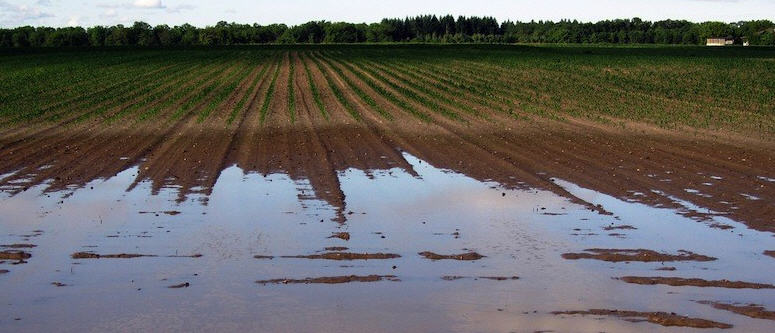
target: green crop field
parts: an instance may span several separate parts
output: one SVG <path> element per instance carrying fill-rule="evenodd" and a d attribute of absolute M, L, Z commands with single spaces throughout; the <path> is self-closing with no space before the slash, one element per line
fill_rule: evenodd
<path fill-rule="evenodd" d="M 146 122 L 170 122 L 193 118 L 197 122 L 232 124 L 237 119 L 262 124 L 272 117 L 294 125 L 307 108 L 326 121 L 338 116 L 357 121 L 370 114 L 385 121 L 398 122 L 405 118 L 428 122 L 447 121 L 465 123 L 494 121 L 494 116 L 506 116 L 522 122 L 539 117 L 561 120 L 578 118 L 613 124 L 625 120 L 641 121 L 669 128 L 683 126 L 725 130 L 769 136 L 775 133 L 775 48 L 634 47 L 469 45 L 463 46 L 395 45 L 319 46 L 248 46 L 211 49 L 166 49 L 7 50 L 0 54 L 0 122 L 4 128 L 50 124 L 74 125 L 87 123 L 129 126 Z"/>

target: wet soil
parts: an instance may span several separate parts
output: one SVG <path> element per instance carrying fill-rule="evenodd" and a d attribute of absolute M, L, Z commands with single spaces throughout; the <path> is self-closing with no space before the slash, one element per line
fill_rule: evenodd
<path fill-rule="evenodd" d="M 385 280 L 392 281 L 399 281 L 397 277 L 393 275 L 374 275 L 362 276 L 351 275 L 347 276 L 323 277 L 314 278 L 296 279 L 284 279 L 262 280 L 256 281 L 256 283 L 267 285 L 265 284 L 339 284 L 355 282 L 376 282 Z"/>
<path fill-rule="evenodd" d="M 401 256 L 397 254 L 383 253 L 357 253 L 335 252 L 331 252 L 329 253 L 318 254 L 310 255 L 282 256 L 282 258 L 312 259 L 335 260 L 376 260 L 391 259 L 400 258 Z"/>
<path fill-rule="evenodd" d="M 335 233 L 328 237 L 329 238 L 336 238 L 348 241 L 350 240 L 350 234 L 347 232 L 337 232 L 339 233 Z"/>
<path fill-rule="evenodd" d="M 517 280 L 521 279 L 517 276 L 505 277 L 507 276 L 486 276 L 474 277 L 458 276 L 451 275 L 447 276 L 442 276 L 441 279 L 447 281 L 452 281 L 464 279 L 472 279 L 477 280 L 481 279 L 485 280 L 502 281 L 513 280 Z"/>
<path fill-rule="evenodd" d="M 427 251 L 419 252 L 419 255 L 424 257 L 435 261 L 438 260 L 452 260 L 469 261 L 473 261 L 481 259 L 486 257 L 482 255 L 475 252 L 463 253 L 461 254 L 443 255 Z"/>
<path fill-rule="evenodd" d="M 636 230 L 638 229 L 634 227 L 629 225 L 610 225 L 612 226 L 607 226 L 603 229 L 607 231 L 620 230 Z"/>
<path fill-rule="evenodd" d="M 685 261 L 691 261 L 704 262 L 717 260 L 715 258 L 698 254 L 688 251 L 681 250 L 678 254 L 670 254 L 657 252 L 652 250 L 640 249 L 587 249 L 585 251 L 590 253 L 568 253 L 562 254 L 562 258 L 570 260 L 591 259 L 612 262 L 662 262 Z"/>
<path fill-rule="evenodd" d="M 29 259 L 31 256 L 31 254 L 23 251 L 9 250 L 5 251 L 0 251 L 0 259 L 5 260 L 20 260 Z"/>
<path fill-rule="evenodd" d="M 0 247 L 5 248 L 11 248 L 15 249 L 26 248 L 35 248 L 36 246 L 37 245 L 29 244 L 10 244 L 8 245 L 0 245 Z"/>
<path fill-rule="evenodd" d="M 76 259 L 128 259 L 144 257 L 162 257 L 158 255 L 138 254 L 120 253 L 122 254 L 99 254 L 88 252 L 78 252 L 71 255 L 71 258 Z M 192 255 L 176 255 L 162 256 L 169 258 L 199 258 L 203 256 L 200 254 L 194 254 Z"/>
<path fill-rule="evenodd" d="M 701 304 L 709 305 L 717 309 L 722 310 L 729 311 L 738 314 L 753 318 L 771 320 L 775 320 L 775 311 L 771 311 L 767 310 L 764 306 L 753 304 L 744 305 L 724 303 L 719 302 L 703 301 L 697 301 Z"/>
<path fill-rule="evenodd" d="M 167 287 L 173 289 L 188 288 L 190 285 L 190 283 L 186 282 L 178 284 L 169 286 Z"/>
<path fill-rule="evenodd" d="M 53 276 L 20 281 L 6 291 L 20 301 L 12 310 L 35 315 L 55 327 L 74 318 L 102 318 L 109 323 L 98 332 L 117 327 L 113 319 L 148 314 L 150 319 L 181 318 L 213 328 L 227 321 L 236 325 L 246 318 L 261 320 L 268 330 L 314 330 L 331 315 L 320 311 L 337 302 L 336 317 L 355 331 L 382 319 L 382 326 L 403 332 L 419 327 L 442 331 L 507 331 L 523 324 L 533 329 L 536 321 L 513 318 L 466 322 L 467 318 L 490 318 L 488 306 L 503 308 L 502 299 L 514 293 L 528 302 L 510 301 L 512 309 L 557 308 L 556 300 L 546 300 L 546 289 L 566 294 L 583 309 L 601 304 L 613 308 L 649 308 L 691 299 L 662 298 L 643 288 L 620 283 L 629 297 L 611 296 L 609 279 L 601 279 L 598 265 L 574 265 L 561 258 L 629 262 L 712 261 L 716 258 L 691 252 L 666 253 L 636 248 L 658 246 L 683 248 L 718 257 L 719 261 L 702 265 L 682 264 L 680 272 L 706 278 L 703 272 L 733 271 L 736 279 L 769 282 L 768 268 L 751 269 L 749 258 L 738 253 L 763 253 L 761 232 L 775 232 L 775 185 L 775 147 L 770 141 L 749 141 L 719 133 L 664 130 L 638 124 L 607 125 L 576 119 L 513 118 L 488 107 L 476 107 L 483 118 L 465 116 L 466 123 L 447 119 L 434 110 L 411 100 L 379 80 L 375 83 L 431 118 L 427 123 L 378 93 L 359 76 L 337 61 L 318 67 L 306 56 L 283 53 L 278 83 L 265 121 L 258 115 L 274 69 L 273 64 L 255 88 L 248 85 L 258 68 L 247 68 L 252 72 L 208 119 L 197 122 L 196 115 L 209 102 L 207 97 L 181 119 L 167 119 L 180 105 L 163 110 L 155 121 L 106 123 L 101 120 L 80 125 L 64 122 L 40 127 L 0 128 L 0 194 L 8 195 L 4 213 L 20 212 L 34 223 L 49 223 L 64 240 L 85 237 L 82 243 L 149 253 L 207 253 L 207 257 L 194 263 L 156 260 L 142 269 L 75 270 Z M 246 297 L 255 294 L 254 283 L 245 288 L 243 276 L 267 271 L 276 276 L 317 276 L 324 269 L 329 277 L 256 281 L 262 284 L 325 284 L 398 280 L 393 275 L 349 275 L 385 262 L 336 265 L 323 261 L 285 260 L 242 260 L 256 253 L 318 253 L 291 258 L 342 260 L 393 259 L 380 269 L 393 269 L 405 282 L 390 290 L 390 284 L 369 284 L 368 296 L 317 286 L 312 296 L 277 293 L 270 298 L 287 300 L 292 306 Z M 200 288 L 213 292 L 180 296 L 192 309 L 175 310 L 176 303 L 159 298 L 138 299 L 129 293 L 104 294 L 112 286 L 98 281 L 136 281 L 205 267 L 212 278 Z M 126 228 L 149 222 L 172 233 L 114 247 L 110 242 L 130 239 L 104 237 L 103 220 Z M 456 266 L 444 280 L 472 279 L 513 280 L 512 272 L 523 274 L 523 282 L 508 284 L 508 291 L 491 288 L 491 283 L 441 292 L 431 284 L 443 273 L 434 268 Z M 602 310 L 596 314 L 671 324 L 693 319 L 663 313 Z M 676 278 L 632 278 L 644 284 L 770 286 L 765 284 Z M 38 286 L 69 279 L 85 298 L 53 298 Z M 289 61 L 295 62 L 296 121 L 290 121 L 288 101 Z M 759 296 L 709 288 L 699 299 L 745 299 Z M 382 253 L 349 253 L 338 239 L 348 241 L 351 248 L 412 253 L 432 248 L 442 253 L 420 252 L 421 257 Z M 393 118 L 388 121 L 351 90 L 347 77 Z M 164 257 L 160 255 L 77 253 L 73 259 Z M 306 63 L 328 114 L 323 116 L 307 87 Z M 354 120 L 323 76 L 327 74 L 361 118 Z M 115 307 L 85 299 L 125 299 L 128 310 L 101 316 Z M 481 264 L 430 263 L 426 260 L 478 260 L 484 257 L 463 247 L 468 246 L 489 255 Z M 244 94 L 249 98 L 232 124 L 223 120 Z M 467 223 L 463 239 L 457 231 L 450 237 L 423 238 L 436 230 L 446 235 Z M 33 254 L 50 259 L 74 250 L 70 244 L 62 250 Z M 109 186 L 121 186 L 119 197 L 100 197 Z M 230 65 L 207 79 L 206 84 L 238 68 Z M 639 230 L 628 235 L 593 233 L 599 230 Z M 449 315 L 464 319 L 464 328 L 450 326 Z M 290 194 L 268 183 L 291 182 Z M 292 209 L 302 207 L 283 216 L 271 215 L 274 208 Z M 85 310 L 64 309 L 62 303 L 80 302 Z M 134 221 L 126 221 L 123 211 L 144 213 Z M 472 184 L 485 184 L 498 193 L 479 192 Z M 308 318 L 292 314 L 307 313 L 313 325 L 291 324 Z M 43 207 L 49 195 L 58 202 L 39 211 L 31 207 Z M 32 238 L 28 228 L 19 228 L 13 233 Z M 559 250 L 593 248 L 560 256 Z M 69 218 L 56 215 L 69 210 L 81 210 Z M 383 237 L 351 237 L 376 231 Z M 407 312 L 394 312 L 397 304 L 407 304 Z M 701 241 L 681 235 L 690 229 Z M 416 317 L 415 325 L 393 328 Z M 15 238 L 2 240 L 6 244 L 29 241 Z M 20 267 L 53 274 L 44 267 Z M 567 239 L 572 228 L 585 231 Z M 382 311 L 378 319 L 363 311 Z M 390 82 L 406 87 L 403 81 L 389 77 Z M 271 259 L 276 257 L 256 254 L 255 259 Z M 0 328 L 10 328 L 3 316 Z M 71 327 L 78 332 L 94 327 Z M 543 201 L 560 202 L 552 208 Z M 237 173 L 231 181 L 216 183 Z M 6 219 L 1 227 L 16 223 Z M 366 326 L 356 324 L 367 317 Z"/>
<path fill-rule="evenodd" d="M 775 251 L 771 251 L 767 250 L 769 251 L 764 251 L 764 253 L 762 254 L 775 258 Z"/>
<path fill-rule="evenodd" d="M 660 312 L 645 312 L 601 309 L 592 309 L 585 311 L 563 311 L 551 312 L 556 315 L 576 315 L 609 316 L 618 317 L 630 321 L 646 321 L 664 326 L 669 326 L 699 328 L 711 328 L 728 329 L 734 326 L 724 323 L 709 320 L 678 315 L 674 313 Z"/>
<path fill-rule="evenodd" d="M 739 281 L 721 280 L 708 280 L 697 278 L 663 277 L 647 277 L 625 276 L 625 277 L 616 278 L 627 283 L 646 285 L 658 285 L 683 286 L 706 287 L 713 287 L 739 289 L 775 289 L 775 285 L 763 283 L 756 283 Z"/>

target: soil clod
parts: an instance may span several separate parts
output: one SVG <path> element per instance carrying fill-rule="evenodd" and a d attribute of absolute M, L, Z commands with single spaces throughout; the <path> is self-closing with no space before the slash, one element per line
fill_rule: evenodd
<path fill-rule="evenodd" d="M 658 285 L 683 286 L 706 287 L 713 287 L 739 289 L 775 289 L 775 285 L 769 284 L 738 281 L 722 280 L 707 280 L 696 278 L 664 277 L 647 277 L 625 276 L 617 279 L 628 283 L 644 285 Z"/>
<path fill-rule="evenodd" d="M 23 251 L 12 250 L 8 250 L 6 251 L 0 251 L 0 259 L 7 260 L 17 260 L 22 261 L 25 259 L 29 259 L 32 255 L 28 253 Z"/>
<path fill-rule="evenodd" d="M 287 256 L 283 256 L 283 258 L 311 259 L 338 260 L 371 260 L 375 259 L 379 260 L 384 259 L 389 259 L 400 258 L 401 256 L 397 254 L 383 253 L 358 253 L 336 252 L 328 252 L 328 253 L 309 255 Z"/>
<path fill-rule="evenodd" d="M 0 245 L 0 247 L 5 248 L 19 249 L 22 248 L 34 248 L 38 245 L 30 244 L 10 244 L 8 245 Z"/>
<path fill-rule="evenodd" d="M 323 277 L 316 278 L 294 279 L 285 279 L 263 280 L 256 281 L 256 283 L 267 285 L 265 284 L 338 284 L 354 282 L 376 282 L 384 280 L 393 281 L 400 281 L 395 275 L 375 275 L 361 276 L 351 275 L 349 276 Z"/>
<path fill-rule="evenodd" d="M 562 257 L 569 260 L 590 259 L 612 262 L 660 262 L 683 261 L 693 261 L 704 262 L 717 260 L 716 258 L 698 254 L 688 251 L 680 250 L 678 254 L 670 254 L 657 252 L 652 250 L 640 249 L 587 249 L 585 253 L 568 253 L 562 254 Z"/>
<path fill-rule="evenodd" d="M 428 259 L 434 260 L 454 260 L 469 261 L 473 261 L 481 259 L 486 257 L 482 255 L 475 252 L 463 253 L 464 254 L 443 255 L 435 253 L 428 251 L 418 253 L 418 254 Z"/>
<path fill-rule="evenodd" d="M 775 311 L 769 311 L 763 306 L 755 304 L 741 305 L 717 302 L 705 301 L 698 301 L 697 303 L 701 304 L 710 305 L 715 308 L 721 310 L 729 311 L 738 314 L 753 318 L 771 320 L 775 320 Z"/>
<path fill-rule="evenodd" d="M 660 312 L 645 312 L 601 309 L 592 309 L 587 311 L 557 311 L 551 313 L 557 315 L 579 315 L 610 316 L 622 318 L 629 321 L 646 321 L 668 327 L 673 326 L 680 327 L 703 328 L 711 328 L 728 329 L 734 326 L 724 323 L 709 320 L 678 315 L 674 313 Z"/>
<path fill-rule="evenodd" d="M 349 241 L 350 237 L 350 234 L 347 232 L 338 232 L 340 233 L 335 233 L 328 237 L 329 238 L 338 238 L 347 241 Z"/>

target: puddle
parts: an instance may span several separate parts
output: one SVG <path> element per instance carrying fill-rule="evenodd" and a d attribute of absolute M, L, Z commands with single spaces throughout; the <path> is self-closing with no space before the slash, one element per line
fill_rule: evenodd
<path fill-rule="evenodd" d="M 617 317 L 647 318 L 652 313 L 667 313 L 678 321 L 697 318 L 731 325 L 738 331 L 767 331 L 772 323 L 701 304 L 697 300 L 775 308 L 775 290 L 763 289 L 704 288 L 680 285 L 626 283 L 615 278 L 659 276 L 714 281 L 726 280 L 765 284 L 775 284 L 775 260 L 764 253 L 775 249 L 775 237 L 676 198 L 687 209 L 709 212 L 709 221 L 733 227 L 731 231 L 698 223 L 678 210 L 625 201 L 558 179 L 554 183 L 581 201 L 568 199 L 550 191 L 530 188 L 515 189 L 493 181 L 481 181 L 404 153 L 405 166 L 373 170 L 348 168 L 335 172 L 333 178 L 306 180 L 287 172 L 248 172 L 235 165 L 224 169 L 210 187 L 183 186 L 137 179 L 140 167 L 129 167 L 112 176 L 51 192 L 44 182 L 0 199 L 0 244 L 35 244 L 22 250 L 30 255 L 23 265 L 0 264 L 0 297 L 5 309 L 0 315 L 0 331 L 58 331 L 161 330 L 254 331 L 258 325 L 265 331 L 603 331 L 680 331 L 681 327 L 665 327 L 643 320 L 632 322 Z M 563 253 L 600 253 L 616 248 L 615 254 L 625 259 L 642 254 L 669 260 L 615 261 L 563 259 Z M 589 309 L 610 309 L 602 319 Z M 588 206 L 612 213 L 602 215 Z M 602 230 L 616 230 L 616 238 Z"/>

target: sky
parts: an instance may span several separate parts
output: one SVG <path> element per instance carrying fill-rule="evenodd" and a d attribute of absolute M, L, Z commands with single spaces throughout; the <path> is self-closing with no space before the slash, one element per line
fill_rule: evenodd
<path fill-rule="evenodd" d="M 136 21 L 144 21 L 153 25 L 162 24 L 177 25 L 188 23 L 199 26 L 213 25 L 219 21 L 266 24 L 281 23 L 292 25 L 314 20 L 343 21 L 358 23 L 364 22 L 368 23 L 377 22 L 386 17 L 402 17 L 422 14 L 495 16 L 499 21 L 507 20 L 518 21 L 574 19 L 587 22 L 607 19 L 639 17 L 645 20 L 682 19 L 698 22 L 711 20 L 729 22 L 758 19 L 775 20 L 775 0 L 495 0 L 302 0 L 61 0 L 0 0 L 0 27 L 15 27 L 24 25 L 62 27 L 66 26 L 129 25 Z"/>

